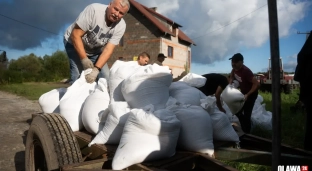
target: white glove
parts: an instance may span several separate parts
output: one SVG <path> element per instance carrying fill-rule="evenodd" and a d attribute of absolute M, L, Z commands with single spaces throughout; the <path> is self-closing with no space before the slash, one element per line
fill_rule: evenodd
<path fill-rule="evenodd" d="M 97 68 L 93 67 L 92 70 L 93 71 L 89 74 L 85 75 L 86 81 L 89 83 L 93 83 L 96 79 L 99 73 L 99 70 Z"/>
<path fill-rule="evenodd" d="M 81 61 L 83 68 L 83 70 L 85 70 L 89 68 L 93 68 L 94 66 L 92 61 L 87 57 L 86 57 L 81 60 Z"/>

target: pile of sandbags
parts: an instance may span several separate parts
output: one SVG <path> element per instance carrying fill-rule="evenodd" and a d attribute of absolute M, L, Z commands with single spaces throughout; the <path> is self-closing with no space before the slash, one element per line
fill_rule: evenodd
<path fill-rule="evenodd" d="M 119 145 L 113 159 L 112 168 L 116 170 L 122 169 L 141 162 L 160 159 L 170 157 L 174 155 L 177 149 L 185 150 L 207 154 L 209 156 L 213 156 L 214 150 L 213 140 L 231 141 L 235 142 L 239 141 L 238 136 L 231 125 L 231 122 L 227 116 L 218 110 L 214 102 L 210 102 L 204 94 L 195 87 L 199 87 L 205 84 L 205 78 L 192 73 L 187 75 L 180 81 L 176 82 L 172 82 L 172 75 L 169 67 L 156 65 L 139 66 L 136 61 L 125 62 L 119 60 L 115 62 L 110 70 L 110 75 L 108 79 L 102 78 L 91 84 L 87 83 L 84 76 L 90 71 L 83 71 L 80 78 L 76 81 L 67 89 L 59 89 L 53 90 L 44 94 L 40 98 L 40 104 L 45 113 L 58 112 L 66 119 L 73 131 L 78 131 L 84 129 L 95 136 L 89 144 L 90 147 L 94 144 L 108 144 Z M 49 95 L 54 102 L 48 107 L 46 106 Z M 206 98 L 206 103 L 202 100 Z"/>

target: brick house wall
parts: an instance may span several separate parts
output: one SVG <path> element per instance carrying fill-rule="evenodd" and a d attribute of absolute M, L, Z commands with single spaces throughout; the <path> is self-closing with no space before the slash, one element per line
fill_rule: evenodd
<path fill-rule="evenodd" d="M 130 8 L 129 12 L 124 18 L 126 25 L 126 29 L 125 33 L 123 37 L 123 46 L 117 46 L 108 62 L 109 68 L 113 63 L 114 61 L 118 59 L 118 57 L 123 57 L 125 61 L 133 60 L 133 57 L 144 51 L 148 53 L 151 57 L 150 61 L 155 61 L 160 50 L 160 38 L 162 34 L 154 24 L 150 21 L 140 12 L 135 8 Z"/>
<path fill-rule="evenodd" d="M 189 69 L 187 69 L 189 72 L 190 68 L 190 59 L 191 47 L 187 45 L 183 44 L 183 42 L 180 42 L 177 37 L 175 37 L 171 36 L 171 40 L 170 40 L 163 38 L 162 37 L 161 44 L 161 50 L 167 57 L 163 63 L 163 65 L 168 66 L 171 68 L 173 76 L 176 77 L 186 70 L 185 66 L 186 67 Z M 168 48 L 169 46 L 172 47 L 173 51 L 173 52 L 172 56 L 169 56 Z"/>
<path fill-rule="evenodd" d="M 114 62 L 120 58 L 118 57 L 123 57 L 124 61 L 133 61 L 135 56 L 136 58 L 140 52 L 146 52 L 151 56 L 150 64 L 157 60 L 157 56 L 159 53 L 163 53 L 168 57 L 168 48 L 169 46 L 173 48 L 173 52 L 172 57 L 165 58 L 163 65 L 167 66 L 171 69 L 174 78 L 180 75 L 184 71 L 186 66 L 188 71 L 190 70 L 191 54 L 191 43 L 182 40 L 178 38 L 179 30 L 176 25 L 170 24 L 164 19 L 158 16 L 153 14 L 153 15 L 157 20 L 171 31 L 175 36 L 169 35 L 171 34 L 166 34 L 157 27 L 149 18 L 145 17 L 143 13 L 135 7 L 133 5 L 126 16 L 123 17 L 126 23 L 126 28 L 125 33 L 122 39 L 120 44 L 115 49 L 111 57 L 108 61 L 109 68 Z"/>

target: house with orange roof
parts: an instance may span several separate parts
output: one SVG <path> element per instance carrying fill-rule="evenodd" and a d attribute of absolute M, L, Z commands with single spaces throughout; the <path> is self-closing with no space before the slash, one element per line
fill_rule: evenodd
<path fill-rule="evenodd" d="M 182 26 L 168 18 L 158 13 L 155 7 L 153 8 L 149 8 L 133 0 L 129 0 L 131 6 L 129 12 L 124 17 L 126 24 L 126 30 L 124 35 L 120 41 L 119 46 L 115 48 L 114 52 L 108 62 L 109 67 L 117 60 L 123 60 L 125 61 L 136 60 L 138 54 L 144 51 L 150 54 L 151 58 L 150 61 L 151 65 L 156 60 L 159 53 L 163 53 L 167 57 L 163 63 L 164 66 L 168 66 L 172 71 L 174 77 L 178 76 L 185 70 L 190 71 L 191 61 L 191 46 L 196 44 L 180 29 Z"/>

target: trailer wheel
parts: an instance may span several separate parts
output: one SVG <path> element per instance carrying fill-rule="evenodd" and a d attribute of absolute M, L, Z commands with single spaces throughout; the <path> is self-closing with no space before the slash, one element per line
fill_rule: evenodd
<path fill-rule="evenodd" d="M 286 94 L 290 94 L 291 92 L 291 85 L 290 84 L 286 84 L 285 86 L 284 84 L 284 93 Z"/>
<path fill-rule="evenodd" d="M 31 171 L 38 170 L 42 171 L 49 170 L 59 170 L 60 166 L 67 164 L 77 163 L 82 161 L 82 157 L 80 149 L 77 141 L 69 125 L 65 119 L 59 114 L 42 114 L 34 118 L 28 132 L 26 143 L 25 160 L 25 167 L 26 171 Z"/>

